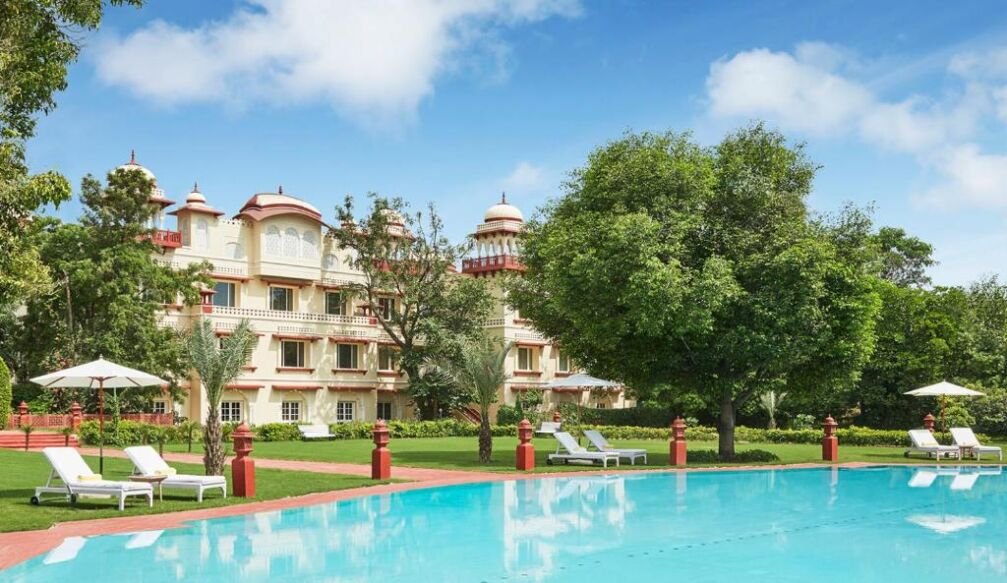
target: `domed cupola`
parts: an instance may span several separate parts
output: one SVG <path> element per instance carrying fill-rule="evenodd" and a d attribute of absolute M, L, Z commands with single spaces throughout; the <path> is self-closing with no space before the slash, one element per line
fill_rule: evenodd
<path fill-rule="evenodd" d="M 133 170 L 141 172 L 147 179 L 153 182 L 151 193 L 147 201 L 163 208 L 174 204 L 174 201 L 168 200 L 165 195 L 164 191 L 157 185 L 156 177 L 153 172 L 136 161 L 135 150 L 131 150 L 130 159 L 128 162 L 117 167 L 117 170 Z"/>
<path fill-rule="evenodd" d="M 203 214 L 207 214 L 215 216 L 222 216 L 224 213 L 208 205 L 206 197 L 199 189 L 198 184 L 194 184 L 192 191 L 187 196 L 183 206 L 170 212 L 169 214 L 179 216 L 192 213 Z"/>
<path fill-rule="evenodd" d="M 506 193 L 502 193 L 500 202 L 488 208 L 484 216 L 484 222 L 489 223 L 500 221 L 516 221 L 522 223 L 524 220 L 522 212 L 516 207 L 508 203 L 506 199 Z"/>
<path fill-rule="evenodd" d="M 240 218 L 256 222 L 274 216 L 285 215 L 300 215 L 318 222 L 322 223 L 322 214 L 317 208 L 303 200 L 289 195 L 284 194 L 282 185 L 274 193 L 259 193 L 254 195 L 244 204 L 235 218 Z"/>
<path fill-rule="evenodd" d="M 517 207 L 508 203 L 504 192 L 499 202 L 488 208 L 484 215 L 484 222 L 477 226 L 476 232 L 472 236 L 475 241 L 474 250 L 476 257 L 464 259 L 462 265 L 464 273 L 479 276 L 487 276 L 504 271 L 523 271 L 524 267 L 518 259 L 519 244 L 517 238 L 524 226 L 523 214 Z"/>

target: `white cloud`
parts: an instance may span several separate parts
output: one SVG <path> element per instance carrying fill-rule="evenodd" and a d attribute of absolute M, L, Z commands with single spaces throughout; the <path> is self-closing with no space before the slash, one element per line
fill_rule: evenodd
<path fill-rule="evenodd" d="M 951 58 L 947 68 L 959 88 L 936 99 L 918 94 L 899 101 L 885 100 L 852 74 L 858 66 L 855 57 L 843 49 L 819 43 L 803 43 L 792 53 L 755 49 L 712 63 L 707 80 L 710 115 L 728 118 L 763 118 L 785 129 L 823 137 L 854 136 L 867 144 L 909 154 L 938 176 L 938 184 L 915 197 L 922 203 L 944 207 L 958 205 L 1007 208 L 1007 156 L 983 152 L 973 140 L 986 119 L 995 114 L 1007 122 L 1007 89 L 989 80 L 1007 76 L 1007 49 L 983 55 L 958 55 Z"/>
<path fill-rule="evenodd" d="M 521 161 L 507 177 L 503 179 L 501 185 L 504 191 L 519 194 L 523 194 L 541 189 L 546 183 L 545 173 L 543 169 L 526 161 Z"/>
<path fill-rule="evenodd" d="M 553 17 L 572 17 L 580 14 L 579 0 L 338 0 L 248 0 L 227 19 L 187 29 L 159 20 L 124 37 L 105 37 L 96 46 L 96 70 L 101 79 L 157 103 L 220 102 L 241 106 L 257 103 L 327 102 L 344 115 L 370 123 L 393 123 L 414 115 L 420 102 L 433 92 L 435 79 L 470 59 L 501 59 L 508 53 L 493 33 L 500 28 L 524 25 Z"/>

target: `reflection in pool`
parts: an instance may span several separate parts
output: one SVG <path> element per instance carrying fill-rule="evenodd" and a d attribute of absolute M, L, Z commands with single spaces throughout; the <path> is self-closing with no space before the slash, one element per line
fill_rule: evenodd
<path fill-rule="evenodd" d="M 105 581 L 372 581 L 381 579 L 419 581 L 607 581 L 642 574 L 656 580 L 724 581 L 742 577 L 758 581 L 884 581 L 888 583 L 968 580 L 973 582 L 1003 580 L 1007 574 L 1007 477 L 997 468 L 887 468 L 628 474 L 498 482 L 409 491 L 311 507 L 195 522 L 189 528 L 69 539 L 53 551 L 0 573 L 0 580 L 19 582 L 60 581 L 99 576 Z"/>

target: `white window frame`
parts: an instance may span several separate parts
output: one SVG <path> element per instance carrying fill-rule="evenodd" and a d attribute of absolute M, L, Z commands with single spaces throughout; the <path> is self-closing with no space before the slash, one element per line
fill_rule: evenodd
<path fill-rule="evenodd" d="M 152 414 L 167 414 L 169 409 L 168 402 L 164 400 L 159 399 L 152 402 Z"/>
<path fill-rule="evenodd" d="M 244 406 L 242 401 L 232 400 L 221 401 L 219 412 L 220 419 L 222 423 L 240 423 L 242 420 Z"/>
<path fill-rule="evenodd" d="M 298 400 L 286 400 L 281 402 L 281 422 L 296 423 L 301 422 L 302 406 L 302 402 Z"/>
<path fill-rule="evenodd" d="M 396 348 L 388 345 L 378 345 L 378 370 L 384 372 L 394 372 L 398 370 L 399 352 Z"/>
<path fill-rule="evenodd" d="M 327 315 L 346 315 L 346 298 L 342 291 L 327 291 L 325 294 L 325 304 L 324 308 Z M 329 300 L 331 295 L 335 295 L 339 297 L 339 300 L 337 304 L 338 310 L 334 312 L 329 310 L 330 306 Z"/>
<path fill-rule="evenodd" d="M 355 420 L 356 410 L 356 401 L 337 401 L 335 409 L 335 419 L 337 423 L 347 423 Z"/>
<path fill-rule="evenodd" d="M 237 304 L 237 295 L 238 287 L 236 283 L 227 281 L 215 281 L 214 286 L 215 293 L 213 297 L 213 305 L 223 307 L 235 307 Z M 228 296 L 230 301 L 225 303 L 218 303 L 223 296 L 218 289 L 219 286 L 225 286 L 226 289 L 229 289 L 229 293 L 224 295 Z"/>
<path fill-rule="evenodd" d="M 396 310 L 396 302 L 394 297 L 379 297 L 377 300 L 377 305 L 378 311 L 385 321 L 390 321 Z"/>
<path fill-rule="evenodd" d="M 305 368 L 308 358 L 308 351 L 307 342 L 296 340 L 280 340 L 280 366 L 286 368 Z M 288 364 L 285 359 L 286 355 L 286 344 L 295 344 L 300 345 L 300 349 L 298 351 L 298 357 L 299 363 L 295 364 Z"/>
<path fill-rule="evenodd" d="M 561 352 L 557 352 L 557 372 L 566 373 L 571 372 L 572 367 L 572 363 L 570 357 Z"/>
<path fill-rule="evenodd" d="M 273 285 L 268 286 L 268 305 L 270 310 L 275 311 L 280 311 L 293 312 L 295 305 L 295 288 L 287 286 Z M 287 295 L 288 301 L 285 303 L 289 308 L 277 310 L 274 306 L 273 290 L 285 290 Z"/>
<path fill-rule="evenodd" d="M 336 343 L 336 366 L 337 370 L 360 370 L 360 345 L 355 343 Z M 342 361 L 341 354 L 343 346 L 347 346 L 352 347 L 353 361 L 353 366 L 344 366 Z"/>
<path fill-rule="evenodd" d="M 532 347 L 522 346 L 517 346 L 517 363 L 516 370 L 527 372 L 534 370 L 534 355 Z M 527 365 L 526 367 L 522 365 L 522 355 L 527 354 Z"/>

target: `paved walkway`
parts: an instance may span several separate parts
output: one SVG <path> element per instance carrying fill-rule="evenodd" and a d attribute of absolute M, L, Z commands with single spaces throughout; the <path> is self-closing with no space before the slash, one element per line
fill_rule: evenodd
<path fill-rule="evenodd" d="M 681 469 L 655 467 L 648 469 L 616 469 L 530 474 L 496 473 L 397 467 L 393 466 L 393 478 L 413 481 L 318 493 L 280 499 L 227 506 L 148 515 L 116 517 L 59 523 L 46 530 L 0 533 L 0 570 L 46 552 L 56 547 L 66 538 L 76 536 L 89 536 L 183 527 L 193 521 L 334 502 L 360 497 L 433 487 L 467 483 L 608 474 L 630 472 L 703 472 L 806 468 L 824 466 L 818 463 L 792 465 Z M 339 474 L 370 476 L 370 465 L 316 462 L 255 458 L 257 467 Z M 165 458 L 169 461 L 188 463 L 202 463 L 198 454 L 166 453 Z M 865 467 L 877 464 L 850 462 L 825 467 Z M 126 457 L 121 451 L 110 449 L 105 454 L 110 457 Z M 96 449 L 83 448 L 81 453 L 98 455 Z"/>

